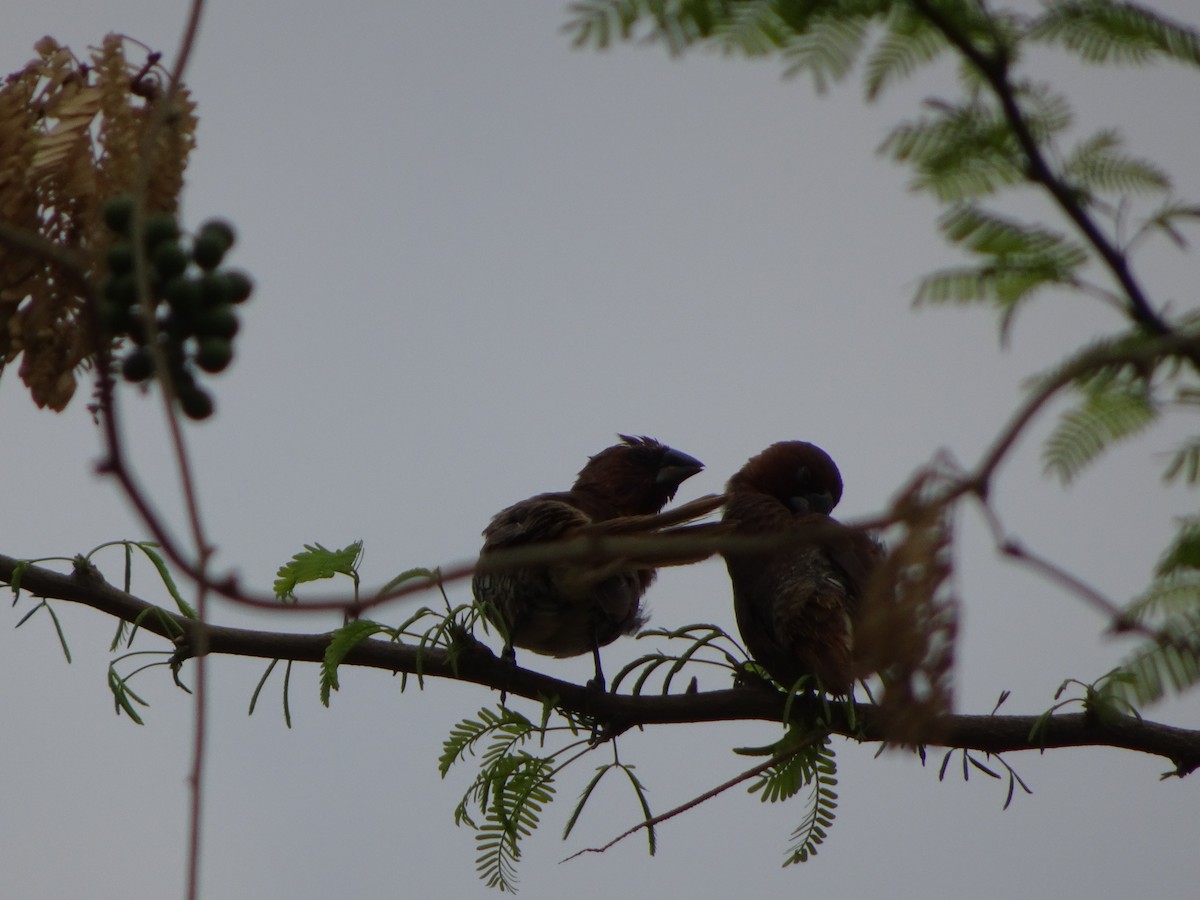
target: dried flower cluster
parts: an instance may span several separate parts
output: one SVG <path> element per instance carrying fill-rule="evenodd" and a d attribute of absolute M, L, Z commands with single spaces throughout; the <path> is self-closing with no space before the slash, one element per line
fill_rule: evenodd
<path fill-rule="evenodd" d="M 62 411 L 76 391 L 76 369 L 88 362 L 97 346 L 92 325 L 97 317 L 85 314 L 92 289 L 104 270 L 106 253 L 113 236 L 103 223 L 102 208 L 106 199 L 121 194 L 140 195 L 144 211 L 175 213 L 197 122 L 187 91 L 180 84 L 171 89 L 154 53 L 137 63 L 126 58 L 127 38 L 109 34 L 86 63 L 48 36 L 36 45 L 38 55 L 21 70 L 8 76 L 0 90 L 0 368 L 20 358 L 19 372 L 37 405 Z"/>

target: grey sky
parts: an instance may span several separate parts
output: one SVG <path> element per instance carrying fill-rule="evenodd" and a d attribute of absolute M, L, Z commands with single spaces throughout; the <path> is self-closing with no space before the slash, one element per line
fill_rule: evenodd
<path fill-rule="evenodd" d="M 811 439 L 833 454 L 845 477 L 844 517 L 879 511 L 912 471 L 942 448 L 973 463 L 1020 397 L 1022 380 L 1072 347 L 1121 324 L 1110 311 L 1077 299 L 1048 298 L 1019 319 L 1006 352 L 986 310 L 909 308 L 919 276 L 957 259 L 933 232 L 934 206 L 905 192 L 905 173 L 873 153 L 890 127 L 928 95 L 955 91 L 944 70 L 865 108 L 856 82 L 817 99 L 806 80 L 781 81 L 777 65 L 625 47 L 603 54 L 570 49 L 561 2 L 211 4 L 188 78 L 202 117 L 183 210 L 189 227 L 219 213 L 240 229 L 232 261 L 257 279 L 231 370 L 216 380 L 218 416 L 189 433 L 219 563 L 261 588 L 303 543 L 366 541 L 365 579 L 376 585 L 403 569 L 470 558 L 489 515 L 524 495 L 561 486 L 618 431 L 652 435 L 704 460 L 709 470 L 685 484 L 681 500 L 716 490 L 748 457 L 779 438 Z M 1162 761 L 1104 749 L 1008 757 L 1035 792 L 1001 813 L 1005 787 L 981 776 L 938 783 L 936 765 L 839 742 L 840 815 L 819 857 L 802 867 L 779 868 L 803 800 L 768 808 L 739 789 L 661 827 L 655 859 L 640 838 L 560 866 L 564 855 L 605 842 L 638 821 L 636 801 L 614 781 L 591 804 L 570 842 L 557 840 L 575 797 L 608 752 L 566 774 L 521 862 L 523 897 L 761 896 L 1020 897 L 1195 896 L 1197 782 L 1158 781 Z M 432 682 L 423 694 L 379 673 L 347 671 L 328 711 L 318 705 L 316 666 L 298 666 L 292 683 L 293 730 L 283 727 L 276 674 L 254 718 L 244 715 L 261 663 L 214 659 L 203 884 L 205 897 L 491 896 L 474 875 L 473 833 L 453 826 L 452 811 L 473 772 L 438 779 L 436 761 L 449 726 L 497 699 L 483 690 Z M 133 685 L 151 704 L 143 729 L 113 715 L 105 677 L 112 621 L 59 603 L 76 661 L 63 661 L 47 618 L 0 630 L 0 846 L 6 897 L 172 897 L 182 892 L 191 704 L 157 669 Z M 1138 592 L 1189 497 L 1160 485 L 1159 464 L 1188 428 L 1176 421 L 1105 459 L 1067 491 L 1041 476 L 1039 444 L 1054 416 L 1042 420 L 1002 472 L 996 503 L 1010 531 L 1120 600 Z M 1005 688 L 1010 712 L 1041 712 L 1064 677 L 1096 678 L 1133 646 L 1104 638 L 1104 622 L 1075 598 L 997 560 L 978 517 L 963 517 L 960 710 L 986 713 Z M 35 411 L 11 370 L 0 382 L 0 471 L 6 472 L 0 551 L 17 556 L 70 555 L 116 537 L 145 537 L 113 485 L 91 475 L 100 442 L 80 399 L 63 417 Z M 1164 164 L 1184 197 L 1199 198 L 1200 97 L 1194 72 L 1165 68 L 1097 73 L 1049 57 L 1034 64 L 1069 90 L 1083 126 L 1120 125 L 1134 149 Z M 0 41 L 0 70 L 17 70 L 47 32 L 78 51 L 117 30 L 173 55 L 185 12 L 183 3 L 8 1 Z M 778 726 L 754 723 L 630 732 L 619 747 L 663 812 L 749 766 L 729 748 L 770 742 Z M 648 597 L 654 624 L 734 623 L 724 567 L 709 563 L 664 574 Z M 130 446 L 165 515 L 182 522 L 156 403 L 126 392 Z M 1195 260 L 1168 248 L 1150 248 L 1137 267 L 1158 297 L 1194 306 Z M 324 631 L 335 617 L 279 618 L 216 605 L 214 621 Z M 1195 696 L 1150 710 L 1151 718 L 1195 726 L 1200 707 Z M 522 660 L 560 677 L 587 678 L 591 661 Z M 604 653 L 609 672 L 645 648 L 622 640 Z M 410 609 L 400 603 L 375 615 L 397 623 Z M 1189 1 L 1154 4 L 1194 20 Z M 164 600 L 147 572 L 134 587 Z"/>

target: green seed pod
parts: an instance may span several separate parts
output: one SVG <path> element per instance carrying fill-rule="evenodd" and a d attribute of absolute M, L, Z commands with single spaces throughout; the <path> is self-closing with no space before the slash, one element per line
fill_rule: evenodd
<path fill-rule="evenodd" d="M 182 382 L 177 385 L 180 407 L 187 417 L 197 421 L 203 420 L 211 416 L 214 410 L 214 404 L 212 399 L 206 391 L 192 381 Z"/>
<path fill-rule="evenodd" d="M 167 213 L 159 213 L 148 216 L 145 221 L 143 232 L 145 247 L 152 248 L 165 241 L 172 241 L 178 238 L 180 234 L 179 228 L 174 215 Z"/>
<path fill-rule="evenodd" d="M 105 329 L 110 336 L 119 336 L 127 333 L 130 319 L 129 311 L 127 307 L 107 299 L 100 299 L 98 309 Z"/>
<path fill-rule="evenodd" d="M 176 240 L 164 240 L 154 247 L 152 258 L 152 262 L 161 282 L 182 274 L 186 269 L 188 264 L 188 256 Z"/>
<path fill-rule="evenodd" d="M 230 283 L 224 276 L 209 272 L 199 277 L 199 284 L 203 306 L 209 307 L 224 306 L 232 303 L 232 291 Z"/>
<path fill-rule="evenodd" d="M 163 318 L 159 325 L 160 331 L 166 334 L 170 345 L 176 345 L 180 344 L 189 337 L 197 334 L 197 316 L 189 312 L 172 308 L 170 313 Z"/>
<path fill-rule="evenodd" d="M 133 247 L 128 241 L 117 241 L 110 245 L 106 253 L 106 262 L 109 272 L 114 275 L 122 275 L 134 271 L 134 258 Z"/>
<path fill-rule="evenodd" d="M 229 339 L 220 337 L 207 337 L 200 339 L 194 358 L 197 365 L 206 372 L 213 373 L 218 373 L 224 370 L 232 360 L 233 354 L 232 345 Z"/>
<path fill-rule="evenodd" d="M 134 343 L 140 346 L 146 345 L 148 341 L 148 333 L 139 310 L 130 308 L 123 310 L 123 333 L 127 334 Z"/>
<path fill-rule="evenodd" d="M 243 303 L 249 297 L 253 290 L 253 281 L 247 274 L 239 270 L 228 270 L 222 273 L 230 289 L 230 299 L 232 303 L 237 304 Z"/>
<path fill-rule="evenodd" d="M 132 273 L 127 273 L 117 276 L 109 275 L 102 281 L 101 292 L 103 297 L 115 305 L 125 307 L 132 306 L 137 300 L 137 284 L 136 279 Z"/>
<path fill-rule="evenodd" d="M 199 279 L 177 276 L 167 281 L 163 287 L 163 296 L 173 309 L 184 310 L 191 312 L 199 310 L 202 305 L 202 293 Z"/>
<path fill-rule="evenodd" d="M 227 244 L 221 239 L 215 235 L 202 232 L 193 242 L 192 257 L 198 266 L 206 271 L 211 271 L 220 265 L 228 248 Z"/>
<path fill-rule="evenodd" d="M 153 358 L 148 348 L 144 347 L 136 347 L 125 358 L 122 365 L 122 375 L 128 381 L 136 383 L 146 381 L 153 373 Z"/>
<path fill-rule="evenodd" d="M 231 338 L 238 332 L 239 322 L 235 312 L 230 305 L 226 304 L 203 310 L 197 317 L 195 324 L 195 332 L 198 337 L 218 337 L 227 339 Z"/>
<path fill-rule="evenodd" d="M 202 224 L 198 233 L 198 238 L 211 238 L 222 243 L 226 251 L 232 247 L 236 240 L 236 234 L 231 224 L 224 220 L 218 219 L 212 219 Z"/>
<path fill-rule="evenodd" d="M 102 209 L 102 216 L 109 229 L 117 234 L 128 235 L 132 221 L 135 206 L 133 198 L 127 195 L 120 195 L 107 200 Z"/>

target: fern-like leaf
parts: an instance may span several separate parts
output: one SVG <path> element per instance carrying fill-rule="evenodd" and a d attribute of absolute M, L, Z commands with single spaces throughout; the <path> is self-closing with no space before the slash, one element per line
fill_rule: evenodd
<path fill-rule="evenodd" d="M 392 631 L 388 627 L 367 619 L 359 619 L 351 621 L 332 633 L 330 642 L 325 651 L 321 665 L 320 692 L 321 701 L 324 706 L 329 707 L 331 690 L 339 690 L 338 668 L 345 658 L 352 650 L 369 637 L 379 633 Z"/>
<path fill-rule="evenodd" d="M 1050 230 L 1022 224 L 987 212 L 970 203 L 955 207 L 942 216 L 940 226 L 946 236 L 986 260 L 978 265 L 945 269 L 924 277 L 918 287 L 913 303 L 994 303 L 1001 312 L 1000 330 L 1002 342 L 1006 340 L 1017 310 L 1040 290 L 1057 285 L 1075 285 L 1077 271 L 1087 260 L 1087 253 L 1079 245 Z"/>
<path fill-rule="evenodd" d="M 1155 579 L 1146 590 L 1131 602 L 1125 611 L 1126 616 L 1139 622 L 1168 620 L 1181 615 L 1200 614 L 1200 571 L 1175 571 Z"/>
<path fill-rule="evenodd" d="M 1169 482 L 1181 477 L 1189 485 L 1196 484 L 1200 479 L 1200 438 L 1188 440 L 1175 452 L 1163 475 L 1164 480 Z"/>
<path fill-rule="evenodd" d="M 833 823 L 838 798 L 835 789 L 837 784 L 835 755 L 827 736 L 824 741 L 813 746 L 811 756 L 806 760 L 808 764 L 807 780 L 810 787 L 809 811 L 799 826 L 794 830 L 784 866 L 805 862 L 817 853 Z"/>
<path fill-rule="evenodd" d="M 1193 224 L 1200 219 L 1200 205 L 1172 200 L 1166 202 L 1146 218 L 1131 241 L 1131 245 L 1146 235 L 1156 231 L 1164 234 L 1178 247 L 1182 249 L 1189 247 L 1187 240 L 1179 228 L 1180 224 Z"/>
<path fill-rule="evenodd" d="M 735 753 L 754 756 L 771 755 L 775 760 L 748 789 L 748 793 L 759 793 L 761 802 L 782 802 L 795 796 L 805 788 L 809 788 L 809 809 L 802 822 L 793 833 L 784 866 L 805 861 L 816 854 L 818 846 L 823 842 L 834 819 L 837 802 L 836 758 L 828 735 L 817 735 L 798 726 L 791 726 L 783 738 L 768 747 L 738 748 Z"/>
<path fill-rule="evenodd" d="M 1129 193 L 1167 191 L 1171 186 L 1169 176 L 1160 168 L 1148 161 L 1123 154 L 1119 135 L 1114 129 L 1105 129 L 1097 133 L 1079 145 L 1064 163 L 1063 172 L 1067 179 L 1077 187 L 1087 190 L 1114 193 Z"/>
<path fill-rule="evenodd" d="M 563 30 L 573 35 L 572 42 L 576 47 L 592 46 L 599 50 L 607 49 L 614 43 L 629 39 L 641 14 L 637 0 L 583 0 L 571 4 L 568 9 L 572 17 L 564 26 Z"/>
<path fill-rule="evenodd" d="M 30 609 L 16 624 L 13 628 L 18 628 L 39 611 L 44 608 L 51 619 L 57 635 L 61 648 L 68 663 L 73 661 L 61 622 L 53 608 L 46 599 L 42 599 L 38 604 Z"/>
<path fill-rule="evenodd" d="M 867 22 L 847 14 L 839 14 L 814 18 L 805 29 L 787 41 L 782 54 L 787 65 L 784 75 L 790 78 L 806 71 L 812 76 L 815 89 L 823 94 L 832 84 L 845 78 L 852 69 L 865 43 L 867 32 Z"/>
<path fill-rule="evenodd" d="M 1105 684 L 1104 691 L 1108 697 L 1132 706 L 1145 706 L 1161 700 L 1169 691 L 1180 694 L 1200 683 L 1200 612 L 1194 608 L 1170 618 L 1156 629 L 1163 637 L 1157 642 L 1151 642 L 1123 662 L 1116 672 L 1120 677 L 1111 678 Z"/>
<path fill-rule="evenodd" d="M 475 745 L 484 738 L 500 729 L 514 727 L 519 731 L 527 731 L 533 728 L 532 723 L 524 716 L 513 710 L 502 707 L 497 712 L 485 707 L 478 711 L 478 719 L 464 719 L 452 728 L 449 736 L 443 743 L 443 751 L 439 759 L 439 774 L 445 778 L 453 764 L 468 754 L 473 754 Z"/>
<path fill-rule="evenodd" d="M 789 799 L 799 793 L 809 782 L 809 761 L 803 758 L 799 753 L 765 771 L 758 781 L 749 788 L 750 793 L 759 792 L 761 802 L 777 802 Z"/>
<path fill-rule="evenodd" d="M 486 813 L 484 822 L 477 831 L 476 847 L 477 851 L 476 870 L 488 886 L 497 888 L 504 892 L 515 892 L 517 863 L 521 854 L 520 841 L 536 830 L 543 807 L 554 799 L 553 768 L 548 761 L 523 752 L 503 758 L 491 767 L 491 804 Z"/>
<path fill-rule="evenodd" d="M 329 550 L 320 544 L 306 545 L 304 551 L 293 556 L 292 560 L 279 568 L 274 586 L 276 596 L 283 599 L 293 596 L 295 588 L 300 584 L 333 577 L 340 574 L 350 577 L 357 583 L 357 565 L 362 549 L 362 541 L 357 541 L 339 550 Z"/>
<path fill-rule="evenodd" d="M 1144 429 L 1158 418 L 1159 410 L 1145 383 L 1123 379 L 1111 379 L 1088 390 L 1081 405 L 1063 414 L 1056 428 L 1046 442 L 1043 455 L 1046 472 L 1057 476 L 1064 484 L 1069 483 L 1085 468 L 1115 442 L 1129 437 Z"/>
<path fill-rule="evenodd" d="M 918 68 L 934 61 L 948 46 L 943 34 L 929 24 L 927 20 L 916 15 L 905 5 L 897 3 L 888 19 L 887 31 L 874 49 L 865 66 L 865 87 L 868 100 L 876 100 L 891 85 L 912 75 Z"/>
<path fill-rule="evenodd" d="M 127 680 L 119 675 L 111 663 L 108 672 L 108 684 L 114 700 L 114 709 L 119 716 L 122 711 L 136 724 L 144 726 L 144 721 L 134 707 L 134 703 L 147 708 L 149 704 L 128 687 Z"/>
<path fill-rule="evenodd" d="M 1029 35 L 1032 39 L 1064 47 L 1091 63 L 1142 63 L 1155 56 L 1200 67 L 1200 35 L 1194 29 L 1138 4 L 1108 0 L 1057 0 L 1047 4 L 1046 11 L 1030 26 Z"/>
<path fill-rule="evenodd" d="M 697 42 L 711 37 L 717 24 L 727 18 L 726 4 L 718 0 L 583 0 L 568 7 L 572 17 L 563 29 L 572 34 L 575 46 L 591 45 L 598 49 L 605 49 L 617 40 L 626 41 L 638 39 L 661 42 L 674 54 L 681 53 Z"/>
<path fill-rule="evenodd" d="M 877 151 L 912 167 L 916 173 L 912 186 L 914 190 L 929 191 L 942 203 L 958 203 L 993 193 L 1005 186 L 1023 183 L 1027 178 L 1025 153 L 1014 134 L 1002 109 L 976 96 L 957 104 L 938 101 L 928 102 L 937 114 L 904 123 L 894 128 Z M 1014 85 L 1014 96 L 1021 106 L 1024 124 L 1037 142 L 1042 143 L 1070 125 L 1071 110 L 1064 98 L 1039 83 L 1022 82 Z"/>
<path fill-rule="evenodd" d="M 895 161 L 911 165 L 917 173 L 912 183 L 913 190 L 930 190 L 941 202 L 954 202 L 994 193 L 1002 186 L 1020 183 L 1025 178 L 1020 152 L 1002 115 L 976 102 L 960 106 L 940 106 L 940 115 L 903 123 L 892 130 L 877 150 Z"/>
<path fill-rule="evenodd" d="M 1200 573 L 1200 519 L 1189 518 L 1182 521 L 1178 532 L 1171 545 L 1159 561 L 1156 570 L 1156 575 L 1160 577 L 1183 572 Z"/>
<path fill-rule="evenodd" d="M 775 4 L 760 2 L 745 2 L 732 5 L 728 10 L 728 15 L 714 23 L 712 33 L 715 48 L 725 54 L 739 53 L 748 57 L 761 57 L 780 50 L 785 46 L 792 32 L 788 25 L 779 15 Z"/>

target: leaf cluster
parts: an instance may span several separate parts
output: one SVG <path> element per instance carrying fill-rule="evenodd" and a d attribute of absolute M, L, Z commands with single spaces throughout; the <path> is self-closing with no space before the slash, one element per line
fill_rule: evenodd
<path fill-rule="evenodd" d="M 452 729 L 439 760 L 439 771 L 444 779 L 454 764 L 482 747 L 479 772 L 455 810 L 455 824 L 469 826 L 476 831 L 477 871 L 488 886 L 512 893 L 516 885 L 516 865 L 521 855 L 521 840 L 537 828 L 543 807 L 553 799 L 555 770 L 551 759 L 536 756 L 523 749 L 528 741 L 545 736 L 545 725 L 537 726 L 520 713 L 501 707 L 498 711 L 482 708 L 475 719 L 465 719 Z"/>
<path fill-rule="evenodd" d="M 1124 612 L 1127 627 L 1136 627 L 1153 635 L 1103 679 L 1102 698 L 1108 702 L 1133 709 L 1156 702 L 1171 693 L 1181 694 L 1200 683 L 1200 519 L 1190 517 L 1180 521 L 1177 534 L 1157 565 L 1154 579 L 1145 591 L 1131 602 Z"/>
<path fill-rule="evenodd" d="M 816 855 L 834 821 L 838 801 L 836 756 L 828 735 L 818 734 L 793 726 L 779 743 L 766 749 L 773 754 L 773 762 L 748 789 L 750 793 L 758 793 L 761 801 L 774 803 L 790 799 L 808 787 L 808 810 L 799 826 L 793 831 L 784 866 L 805 862 Z"/>

